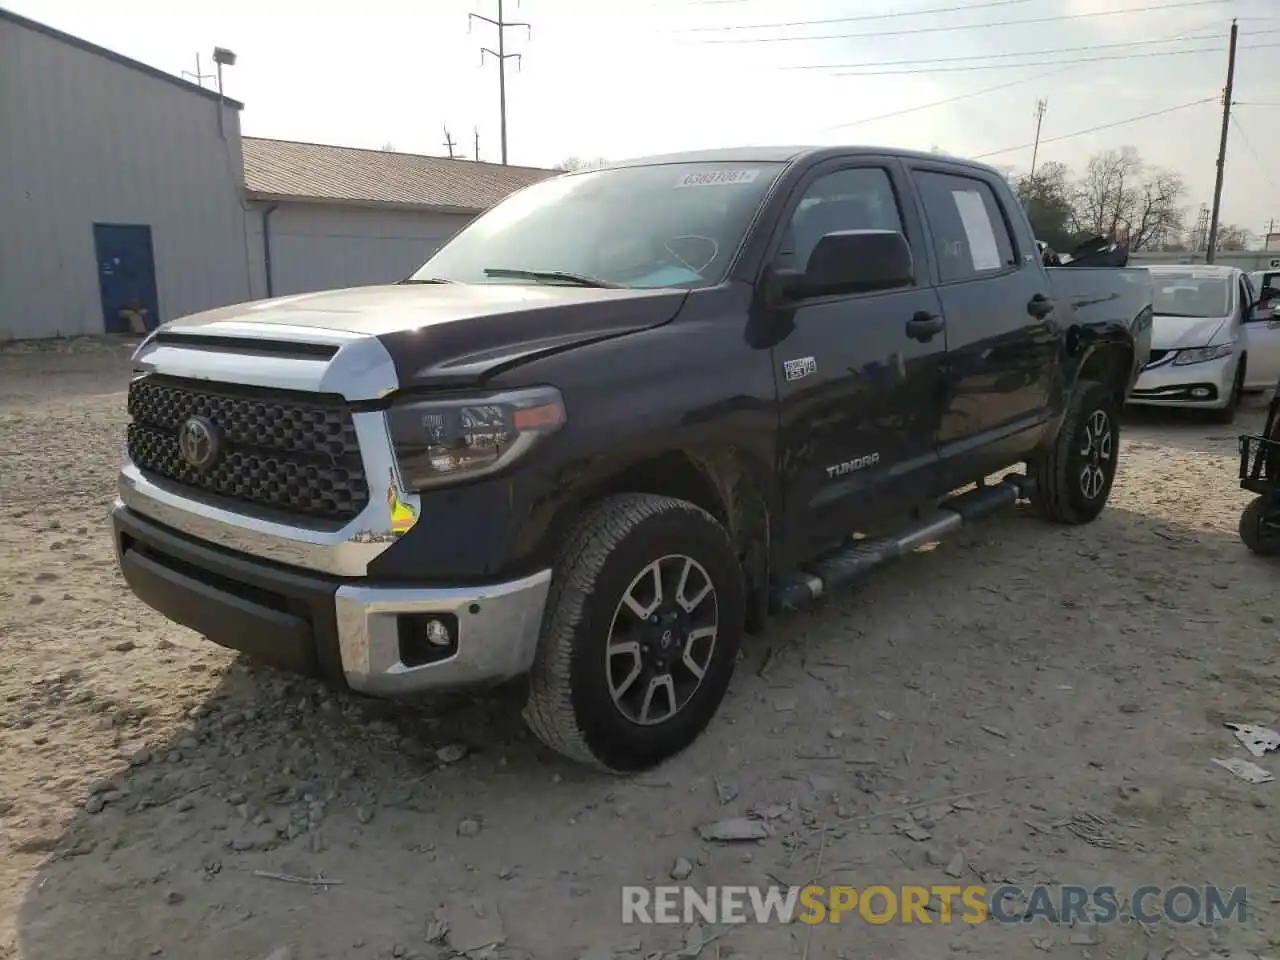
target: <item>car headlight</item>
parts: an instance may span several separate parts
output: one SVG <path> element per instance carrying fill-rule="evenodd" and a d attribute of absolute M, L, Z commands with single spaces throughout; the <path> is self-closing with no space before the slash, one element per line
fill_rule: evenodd
<path fill-rule="evenodd" d="M 1233 352 L 1235 345 L 1233 341 L 1220 345 L 1180 350 L 1174 360 L 1175 365 L 1186 365 L 1216 360 L 1228 356 Z"/>
<path fill-rule="evenodd" d="M 449 398 L 414 400 L 393 405 L 386 414 L 391 439 L 405 486 L 414 492 L 489 475 L 505 468 L 566 423 L 566 412 L 560 392 L 548 386 L 494 394 Z"/>

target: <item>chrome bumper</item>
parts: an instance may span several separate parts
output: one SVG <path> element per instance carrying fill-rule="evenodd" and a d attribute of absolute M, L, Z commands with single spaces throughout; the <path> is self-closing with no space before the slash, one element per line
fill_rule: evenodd
<path fill-rule="evenodd" d="M 392 696 L 497 683 L 524 675 L 532 667 L 552 572 L 544 570 L 523 579 L 481 587 L 457 588 L 408 588 L 361 586 L 341 586 L 336 593 L 336 614 L 342 666 L 347 683 L 355 691 L 377 696 Z M 400 615 L 452 614 L 458 625 L 457 652 L 447 659 L 419 666 L 406 666 L 401 657 L 399 635 Z"/>

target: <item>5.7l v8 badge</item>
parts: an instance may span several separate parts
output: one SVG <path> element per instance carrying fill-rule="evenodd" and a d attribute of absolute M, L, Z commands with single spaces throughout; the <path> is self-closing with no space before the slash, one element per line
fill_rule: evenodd
<path fill-rule="evenodd" d="M 789 382 L 809 376 L 816 373 L 816 359 L 811 356 L 784 361 L 785 380 Z"/>

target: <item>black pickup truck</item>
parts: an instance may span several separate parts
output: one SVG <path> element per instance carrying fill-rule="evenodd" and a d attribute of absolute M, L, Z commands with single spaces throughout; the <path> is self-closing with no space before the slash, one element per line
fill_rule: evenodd
<path fill-rule="evenodd" d="M 1119 457 L 1117 413 L 1148 355 L 1152 290 L 1146 270 L 1044 268 L 1026 217 L 1001 175 L 986 166 L 924 154 L 855 148 L 756 148 L 656 157 L 547 180 L 513 195 L 463 229 L 403 283 L 295 296 L 225 308 L 164 324 L 138 347 L 128 398 L 127 454 L 112 520 L 119 567 L 145 603 L 216 642 L 286 669 L 309 672 L 364 694 L 388 697 L 520 680 L 527 684 L 526 720 L 539 737 L 562 754 L 617 773 L 647 768 L 688 746 L 711 720 L 728 686 L 743 633 L 963 524 L 1022 498 L 1053 522 L 1091 522 L 1106 504 Z M 1025 463 L 997 483 L 983 479 Z"/>

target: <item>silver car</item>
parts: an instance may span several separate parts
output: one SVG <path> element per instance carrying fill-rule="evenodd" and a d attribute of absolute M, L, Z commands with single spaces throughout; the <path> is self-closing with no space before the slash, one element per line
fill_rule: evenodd
<path fill-rule="evenodd" d="M 1273 368 L 1272 352 L 1254 336 L 1253 347 L 1262 351 L 1256 364 L 1250 345 L 1252 331 L 1272 333 L 1270 312 L 1259 307 L 1255 289 L 1243 270 L 1228 266 L 1154 265 L 1148 268 L 1155 285 L 1150 360 L 1140 375 L 1128 400 L 1131 404 L 1201 409 L 1215 412 L 1219 421 L 1231 423 L 1243 391 L 1271 387 L 1280 371 Z"/>

